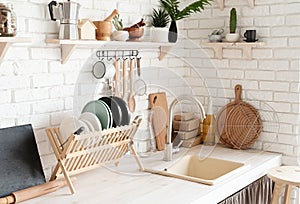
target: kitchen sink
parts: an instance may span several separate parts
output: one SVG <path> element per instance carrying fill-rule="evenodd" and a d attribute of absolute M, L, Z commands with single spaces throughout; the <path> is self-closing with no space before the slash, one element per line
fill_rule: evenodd
<path fill-rule="evenodd" d="M 177 178 L 186 180 L 200 183 L 209 185 L 213 185 L 237 173 L 246 166 L 242 163 L 209 157 L 204 159 L 200 159 L 198 155 L 186 155 L 169 167 L 162 170 L 145 169 L 146 172 Z"/>

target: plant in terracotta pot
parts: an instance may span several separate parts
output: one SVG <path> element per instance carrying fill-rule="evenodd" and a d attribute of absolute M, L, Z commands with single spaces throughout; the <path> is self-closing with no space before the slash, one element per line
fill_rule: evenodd
<path fill-rule="evenodd" d="M 160 0 L 161 7 L 166 10 L 169 15 L 171 19 L 171 22 L 169 30 L 168 38 L 169 42 L 176 42 L 178 37 L 176 21 L 183 19 L 190 16 L 191 14 L 195 13 L 199 13 L 203 11 L 205 5 L 210 5 L 211 0 L 198 0 L 188 5 L 184 8 L 181 10 L 179 10 L 179 6 L 180 2 L 179 0 Z"/>
<path fill-rule="evenodd" d="M 151 17 L 152 17 L 152 21 L 151 36 L 152 41 L 159 42 L 168 42 L 168 30 L 167 25 L 169 22 L 170 21 L 168 13 L 164 9 L 160 8 L 158 10 L 154 9 Z"/>
<path fill-rule="evenodd" d="M 120 41 L 126 41 L 128 39 L 129 35 L 130 34 L 126 31 L 124 31 L 122 19 L 121 20 L 119 15 L 120 14 L 116 15 L 113 19 L 112 22 L 116 30 L 116 31 L 113 32 L 112 35 L 113 40 Z"/>
<path fill-rule="evenodd" d="M 226 40 L 230 42 L 235 42 L 239 41 L 240 37 L 239 33 L 236 33 L 237 18 L 236 9 L 234 8 L 232 8 L 230 12 L 230 16 L 229 29 L 230 33 L 226 34 Z"/>

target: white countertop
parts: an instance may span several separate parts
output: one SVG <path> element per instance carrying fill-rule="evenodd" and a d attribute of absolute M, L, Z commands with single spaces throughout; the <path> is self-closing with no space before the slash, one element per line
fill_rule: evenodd
<path fill-rule="evenodd" d="M 22 202 L 25 204 L 55 204 L 53 203 L 73 204 L 90 203 L 88 204 L 111 203 L 128 203 L 132 204 L 136 203 L 141 204 L 152 203 L 170 203 L 174 204 L 193 203 L 217 203 L 246 186 L 266 174 L 269 169 L 281 165 L 281 155 L 272 153 L 255 150 L 234 150 L 218 146 L 213 149 L 209 156 L 224 159 L 245 163 L 246 167 L 232 176 L 217 184 L 212 186 L 192 182 L 138 171 L 138 167 L 134 159 L 131 155 L 126 156 L 120 163 L 118 167 L 112 165 L 86 172 L 76 176 L 77 180 L 74 184 L 76 191 L 76 195 L 71 195 L 67 187 L 62 188 L 55 192 L 28 201 Z M 186 154 L 199 154 L 203 157 L 206 149 L 200 145 L 189 150 L 182 148 L 180 153 L 174 154 L 174 159 L 170 162 L 162 161 L 163 152 L 158 152 L 146 158 L 141 158 L 143 165 L 147 168 L 156 168 L 158 169 L 169 166 L 182 156 Z"/>

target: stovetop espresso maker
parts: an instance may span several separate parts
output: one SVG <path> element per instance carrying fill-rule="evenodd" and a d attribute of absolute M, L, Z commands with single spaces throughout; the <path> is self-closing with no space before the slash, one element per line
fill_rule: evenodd
<path fill-rule="evenodd" d="M 58 12 L 54 12 L 54 8 L 58 9 L 59 18 L 60 22 L 59 39 L 68 39 L 77 40 L 78 38 L 78 16 L 79 12 L 80 4 L 69 0 L 66 2 L 61 2 L 51 1 L 48 5 L 51 20 L 56 21 L 56 16 L 53 14 Z"/>

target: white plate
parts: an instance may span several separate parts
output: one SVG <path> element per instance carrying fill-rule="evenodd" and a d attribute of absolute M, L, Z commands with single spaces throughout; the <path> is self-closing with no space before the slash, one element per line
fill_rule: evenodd
<path fill-rule="evenodd" d="M 79 122 L 82 128 L 83 126 L 84 128 L 84 129 L 83 133 L 86 134 L 84 133 L 89 133 L 90 131 L 89 127 L 84 121 L 80 120 L 79 121 Z"/>
<path fill-rule="evenodd" d="M 63 143 L 65 143 L 67 139 L 68 139 L 70 135 L 80 128 L 82 125 L 75 117 L 71 116 L 64 118 L 61 123 L 59 128 L 60 134 L 61 134 Z"/>
<path fill-rule="evenodd" d="M 95 114 L 89 112 L 85 112 L 81 114 L 79 118 L 81 120 L 85 120 L 91 123 L 95 131 L 99 131 L 102 130 L 101 124 L 98 118 Z"/>
<path fill-rule="evenodd" d="M 81 119 L 79 120 L 86 124 L 89 130 L 89 132 L 94 132 L 95 130 L 93 126 L 89 121 L 84 119 Z"/>

